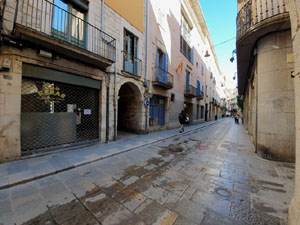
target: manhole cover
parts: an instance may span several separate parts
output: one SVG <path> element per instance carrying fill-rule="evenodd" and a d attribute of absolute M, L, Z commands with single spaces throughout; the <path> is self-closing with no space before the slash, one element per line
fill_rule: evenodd
<path fill-rule="evenodd" d="M 232 194 L 227 190 L 223 188 L 216 188 L 215 191 L 219 196 L 227 198 L 230 198 Z"/>
<path fill-rule="evenodd" d="M 200 145 L 196 145 L 195 148 L 199 150 L 205 150 L 210 148 L 207 146 Z"/>

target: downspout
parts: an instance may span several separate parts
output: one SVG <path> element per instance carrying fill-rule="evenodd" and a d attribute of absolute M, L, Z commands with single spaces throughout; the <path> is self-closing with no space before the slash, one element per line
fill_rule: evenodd
<path fill-rule="evenodd" d="M 106 78 L 107 79 L 106 82 L 106 98 L 107 96 L 106 105 L 106 143 L 109 142 L 109 104 L 110 106 L 109 101 L 109 95 L 110 79 L 110 75 L 108 72 Z"/>
<path fill-rule="evenodd" d="M 101 29 L 103 32 L 104 26 L 104 1 L 106 0 L 102 0 L 101 13 Z"/>
<path fill-rule="evenodd" d="M 109 96 L 110 78 L 110 74 L 108 73 L 106 73 L 106 139 L 105 141 L 106 143 L 109 142 L 109 104 Z M 102 0 L 101 11 L 101 30 L 103 33 L 104 27 L 104 0 Z"/>
<path fill-rule="evenodd" d="M 256 122 L 255 133 L 255 153 L 259 152 L 258 151 L 258 81 L 257 64 L 257 51 L 255 48 L 254 52 L 255 51 L 256 58 L 255 59 L 255 65 L 256 81 L 256 119 L 255 124 Z"/>
<path fill-rule="evenodd" d="M 117 43 L 115 39 L 115 45 L 116 43 L 115 49 L 115 53 L 114 51 L 115 57 L 114 70 L 113 75 L 114 73 L 114 81 L 113 90 L 114 98 L 113 102 L 114 114 L 114 135 L 113 140 L 116 141 L 117 139 L 117 113 L 116 109 L 117 105 L 116 88 L 116 84 L 117 68 Z M 104 9 L 104 0 L 102 0 L 102 9 Z M 103 20 L 102 18 L 102 22 L 103 24 Z"/>
<path fill-rule="evenodd" d="M 116 109 L 117 105 L 116 88 L 116 84 L 117 68 L 117 45 L 115 48 L 115 56 L 114 73 L 114 105 L 113 103 L 114 109 L 114 141 L 118 140 L 117 139 L 117 114 Z"/>
<path fill-rule="evenodd" d="M 148 31 L 149 15 L 148 17 L 149 0 L 146 0 L 146 13 L 145 11 L 146 16 L 145 33 L 145 71 L 144 86 L 146 87 L 150 84 L 147 84 L 148 72 L 147 68 L 148 62 Z M 146 107 L 145 120 L 145 133 L 148 133 L 148 107 L 150 106 L 144 106 Z M 148 96 L 147 99 L 145 100 L 148 100 Z"/>

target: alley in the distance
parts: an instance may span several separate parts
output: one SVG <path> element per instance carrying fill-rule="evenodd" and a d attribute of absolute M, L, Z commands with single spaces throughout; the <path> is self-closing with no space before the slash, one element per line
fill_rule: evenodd
<path fill-rule="evenodd" d="M 49 176 L 0 190 L 0 224 L 49 224 L 100 224 L 104 225 L 109 224 L 132 225 L 136 224 L 213 225 L 256 224 L 280 225 L 286 224 L 288 209 L 294 190 L 294 164 L 270 161 L 258 157 L 254 152 L 254 147 L 242 125 L 234 123 L 233 118 L 225 118 L 212 125 L 173 136 L 169 138 L 116 155 Z"/>

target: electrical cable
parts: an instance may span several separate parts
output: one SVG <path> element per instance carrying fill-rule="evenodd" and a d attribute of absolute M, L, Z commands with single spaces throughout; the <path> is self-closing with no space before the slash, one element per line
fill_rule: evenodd
<path fill-rule="evenodd" d="M 234 38 L 231 38 L 222 42 L 215 45 L 213 46 L 215 47 L 226 43 L 236 38 L 237 37 L 232 37 Z"/>

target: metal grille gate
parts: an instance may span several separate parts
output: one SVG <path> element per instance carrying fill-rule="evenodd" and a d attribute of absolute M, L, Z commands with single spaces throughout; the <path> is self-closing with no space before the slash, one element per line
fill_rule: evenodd
<path fill-rule="evenodd" d="M 22 78 L 22 85 L 21 112 L 21 144 L 22 154 L 29 154 L 35 152 L 49 151 L 54 149 L 76 145 L 98 140 L 99 136 L 99 126 L 98 122 L 99 110 L 99 90 L 95 89 L 57 82 L 28 78 Z"/>

